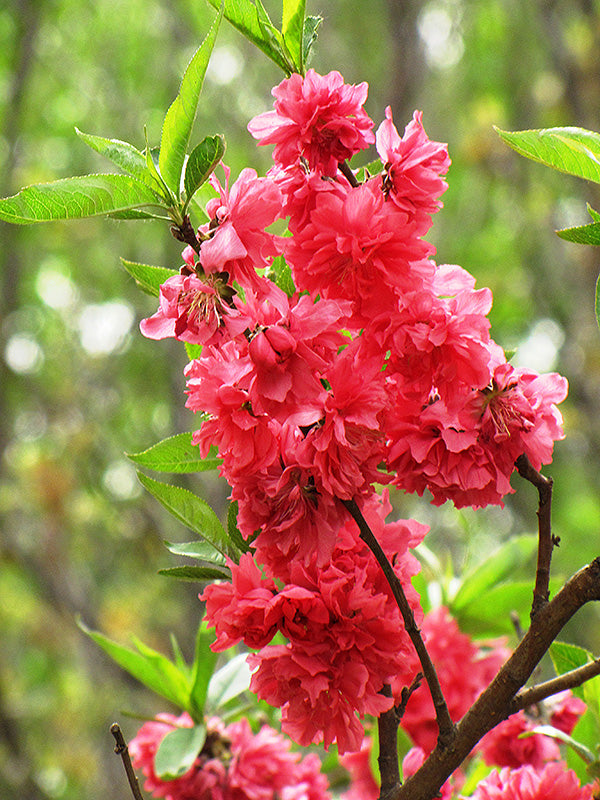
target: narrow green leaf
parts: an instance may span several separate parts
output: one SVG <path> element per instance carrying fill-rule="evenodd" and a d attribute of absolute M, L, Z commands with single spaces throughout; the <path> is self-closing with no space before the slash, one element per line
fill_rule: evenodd
<path fill-rule="evenodd" d="M 191 199 L 194 194 L 204 183 L 222 159 L 225 152 L 225 139 L 219 135 L 206 137 L 192 150 L 186 164 L 184 183 L 187 202 Z"/>
<path fill-rule="evenodd" d="M 357 180 L 362 183 L 370 177 L 380 174 L 383 170 L 384 166 L 381 161 L 381 160 L 377 159 L 370 162 L 357 170 L 356 175 Z"/>
<path fill-rule="evenodd" d="M 248 690 L 250 684 L 251 672 L 247 662 L 247 652 L 237 655 L 228 662 L 212 676 L 208 688 L 206 704 L 207 713 L 214 713 L 231 700 Z"/>
<path fill-rule="evenodd" d="M 209 648 L 214 639 L 214 635 L 208 628 L 206 622 L 202 621 L 198 628 L 195 645 L 195 653 L 192 676 L 192 687 L 190 695 L 191 705 L 200 719 L 204 716 L 208 689 L 219 654 L 214 652 Z"/>
<path fill-rule="evenodd" d="M 545 735 L 571 747 L 588 764 L 594 762 L 594 756 L 591 750 L 583 744 L 559 729 L 555 728 L 551 725 L 537 725 L 529 731 L 526 731 L 519 735 L 519 738 L 527 738 L 533 735 L 538 734 Z"/>
<path fill-rule="evenodd" d="M 594 222 L 585 225 L 562 229 L 556 231 L 557 235 L 564 240 L 579 244 L 596 245 L 600 245 L 600 222 Z"/>
<path fill-rule="evenodd" d="M 200 537 L 208 541 L 220 552 L 224 555 L 236 555 L 223 527 L 216 514 L 205 501 L 188 490 L 178 486 L 162 483 L 138 472 L 138 477 L 143 486 L 176 518 Z"/>
<path fill-rule="evenodd" d="M 514 571 L 525 564 L 531 559 L 537 548 L 537 537 L 528 535 L 512 538 L 495 551 L 486 559 L 469 572 L 465 577 L 460 588 L 452 601 L 452 609 L 455 614 L 473 602 L 480 603 L 487 591 L 513 575 Z"/>
<path fill-rule="evenodd" d="M 600 728 L 594 714 L 588 708 L 578 721 L 572 733 L 573 738 L 577 741 L 588 747 L 592 752 L 597 754 L 598 750 L 598 743 L 600 740 Z M 582 784 L 589 783 L 591 778 L 590 772 L 598 765 L 597 756 L 594 757 L 594 761 L 589 765 L 576 750 L 569 748 L 566 755 L 567 766 L 575 771 Z"/>
<path fill-rule="evenodd" d="M 190 670 L 185 660 L 175 634 L 171 633 L 169 635 L 176 667 L 185 675 L 189 675 Z"/>
<path fill-rule="evenodd" d="M 324 19 L 320 16 L 309 16 L 305 19 L 303 34 L 303 48 L 302 61 L 304 68 L 310 61 L 313 47 L 316 41 L 318 33 L 318 29 Z"/>
<path fill-rule="evenodd" d="M 85 133 L 75 128 L 77 135 L 90 147 L 101 155 L 107 158 L 125 172 L 145 183 L 155 191 L 159 188 L 148 170 L 145 155 L 132 145 L 120 140 L 107 138 Z"/>
<path fill-rule="evenodd" d="M 199 344 L 185 342 L 185 349 L 188 357 L 190 361 L 201 357 L 202 353 L 203 346 Z"/>
<path fill-rule="evenodd" d="M 196 115 L 197 106 L 207 68 L 223 13 L 222 7 L 209 32 L 191 60 L 184 74 L 179 92 L 167 112 L 163 125 L 159 158 L 159 171 L 167 186 L 179 197 L 180 183 L 186 152 Z"/>
<path fill-rule="evenodd" d="M 205 458 L 200 457 L 199 447 L 192 444 L 192 433 L 181 433 L 165 439 L 142 452 L 134 454 L 126 454 L 129 459 L 140 466 L 156 471 L 181 474 L 186 473 L 207 471 L 217 469 L 221 463 L 221 459 L 216 456 L 216 448 L 212 448 L 211 454 Z"/>
<path fill-rule="evenodd" d="M 196 541 L 177 543 L 173 543 L 165 541 L 164 543 L 168 550 L 173 554 L 200 560 L 210 562 L 216 565 L 222 565 L 226 564 L 225 557 L 212 546 L 209 542 L 202 540 Z"/>
<path fill-rule="evenodd" d="M 274 258 L 267 272 L 267 276 L 290 297 L 295 293 L 296 289 L 290 268 L 282 254 Z"/>
<path fill-rule="evenodd" d="M 300 74 L 304 74 L 304 62 L 303 58 L 304 52 L 303 44 L 305 9 L 305 0 L 283 0 L 282 23 L 282 32 L 286 48 L 291 57 L 296 68 L 295 71 Z"/>
<path fill-rule="evenodd" d="M 160 287 L 169 278 L 180 273 L 176 270 L 158 266 L 153 266 L 125 260 L 121 258 L 122 267 L 131 275 L 142 290 L 151 295 L 158 297 L 160 292 Z"/>
<path fill-rule="evenodd" d="M 192 767 L 206 740 L 206 726 L 202 724 L 197 724 L 192 727 L 184 727 L 176 728 L 165 735 L 161 741 L 155 755 L 154 762 L 154 772 L 160 780 L 170 781 L 185 775 Z"/>
<path fill-rule="evenodd" d="M 114 212 L 107 215 L 109 217 L 114 219 L 129 220 L 142 220 L 157 219 L 169 222 L 171 222 L 170 217 L 160 214 L 155 214 L 150 212 L 133 209 L 126 209 L 128 210 Z"/>
<path fill-rule="evenodd" d="M 63 179 L 51 183 L 34 185 L 23 188 L 19 193 L 11 197 L 0 199 L 0 219 L 17 224 L 27 224 L 46 221 L 84 218 L 109 214 L 149 205 L 160 205 L 162 201 L 159 195 L 152 190 L 143 182 L 127 175 L 113 174 L 95 174 Z"/>
<path fill-rule="evenodd" d="M 204 566 L 190 565 L 159 569 L 156 573 L 168 577 L 195 582 L 202 582 L 218 580 L 231 580 L 231 571 L 226 567 L 220 567 L 206 564 L 208 565 Z"/>
<path fill-rule="evenodd" d="M 249 546 L 243 537 L 237 525 L 238 502 L 234 501 L 229 506 L 227 518 L 227 530 L 229 537 L 240 553 L 245 553 L 251 551 Z"/>
<path fill-rule="evenodd" d="M 599 213 L 592 208 L 588 202 L 587 204 L 587 208 L 588 212 L 592 218 L 595 222 L 600 222 L 600 213 Z"/>
<path fill-rule="evenodd" d="M 506 143 L 521 155 L 560 171 L 595 182 L 600 183 L 600 134 L 576 127 L 566 127 L 509 132 L 496 128 L 497 133 Z"/>
<path fill-rule="evenodd" d="M 100 633 L 92 630 L 79 620 L 78 624 L 82 631 L 92 638 L 117 664 L 150 689 L 179 707 L 186 708 L 188 703 L 189 687 L 187 677 L 167 658 L 147 647 L 137 640 L 135 642 L 138 652 L 117 643 Z"/>
<path fill-rule="evenodd" d="M 250 41 L 279 66 L 289 76 L 294 68 L 280 46 L 273 39 L 273 35 L 267 30 L 263 19 L 262 24 L 259 9 L 251 0 L 224 0 L 224 16 L 242 35 Z M 221 0 L 207 0 L 217 10 L 221 5 Z"/>

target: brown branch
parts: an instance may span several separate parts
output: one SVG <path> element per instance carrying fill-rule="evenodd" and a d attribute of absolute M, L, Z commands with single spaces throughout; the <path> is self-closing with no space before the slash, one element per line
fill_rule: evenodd
<path fill-rule="evenodd" d="M 347 178 L 352 187 L 356 188 L 360 185 L 354 173 L 346 161 L 338 163 L 338 166 L 343 175 Z"/>
<path fill-rule="evenodd" d="M 413 679 L 409 687 L 403 687 L 401 694 L 401 701 L 395 708 L 396 715 L 398 722 L 400 722 L 405 713 L 406 707 L 411 696 L 420 686 L 424 677 L 423 672 L 418 672 Z"/>
<path fill-rule="evenodd" d="M 592 563 L 578 571 L 552 599 L 538 610 L 527 633 L 489 686 L 479 697 L 456 727 L 456 734 L 451 747 L 444 747 L 439 743 L 426 761 L 415 774 L 409 777 L 403 785 L 392 792 L 387 800 L 429 800 L 437 794 L 443 784 L 458 767 L 481 738 L 496 725 L 512 713 L 514 699 L 561 630 L 579 609 L 592 600 L 600 601 L 600 558 L 596 558 Z"/>
<path fill-rule="evenodd" d="M 389 792 L 400 784 L 400 777 L 398 756 L 397 735 L 399 722 L 394 705 L 389 710 L 381 714 L 378 719 L 379 749 L 378 762 L 381 781 L 380 798 L 384 798 Z M 391 685 L 386 684 L 380 692 L 387 697 L 392 697 Z"/>
<path fill-rule="evenodd" d="M 116 742 L 114 750 L 116 754 L 121 756 L 131 791 L 135 800 L 144 800 L 143 796 L 139 787 L 138 780 L 131 763 L 128 748 L 118 723 L 112 723 L 110 730 Z"/>
<path fill-rule="evenodd" d="M 360 531 L 360 537 L 367 545 L 373 553 L 379 564 L 389 584 L 403 619 L 406 630 L 415 648 L 426 680 L 432 696 L 438 727 L 438 744 L 443 748 L 447 747 L 452 743 L 455 733 L 455 727 L 450 717 L 447 705 L 435 669 L 415 621 L 413 612 L 409 604 L 400 581 L 379 543 L 354 500 L 341 500 L 343 504 L 356 522 Z"/>
<path fill-rule="evenodd" d="M 555 678 L 520 691 L 516 695 L 511 705 L 511 714 L 540 702 L 558 693 L 581 685 L 588 680 L 600 674 L 600 658 Z"/>
<path fill-rule="evenodd" d="M 551 527 L 551 506 L 553 482 L 551 478 L 547 478 L 533 468 L 527 456 L 523 454 L 516 460 L 515 465 L 521 477 L 530 482 L 537 488 L 539 497 L 538 515 L 538 555 L 535 586 L 533 593 L 533 601 L 530 615 L 532 619 L 549 600 L 549 587 L 551 559 L 554 545 L 558 545 L 558 539 L 553 538 Z"/>
<path fill-rule="evenodd" d="M 200 254 L 200 244 L 190 220 L 190 216 L 186 214 L 181 225 L 171 225 L 171 234 L 178 240 L 191 246 L 198 255 Z"/>

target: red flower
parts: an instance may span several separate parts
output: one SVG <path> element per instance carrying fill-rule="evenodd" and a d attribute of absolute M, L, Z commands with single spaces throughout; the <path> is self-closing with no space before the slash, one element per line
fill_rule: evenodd
<path fill-rule="evenodd" d="M 498 773 L 494 771 L 480 782 L 473 796 L 473 800 L 592 800 L 592 786 L 581 786 L 574 771 L 567 769 L 565 764 L 559 763 L 549 763 L 540 771 L 536 771 L 532 766 L 526 766 L 516 770 L 505 768 Z"/>

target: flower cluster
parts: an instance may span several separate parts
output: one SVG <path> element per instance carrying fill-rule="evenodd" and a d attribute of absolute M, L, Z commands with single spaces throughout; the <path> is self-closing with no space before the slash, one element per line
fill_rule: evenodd
<path fill-rule="evenodd" d="M 240 640 L 259 652 L 252 655 L 254 691 L 282 709 L 284 727 L 298 742 L 336 742 L 341 750 L 358 750 L 363 737 L 359 716 L 381 713 L 394 702 L 380 691 L 390 683 L 397 698 L 418 667 L 390 592 L 345 505 L 352 500 L 373 528 L 419 616 L 417 598 L 409 583 L 418 566 L 407 550 L 422 538 L 425 529 L 413 520 L 384 524 L 390 505 L 377 494 L 376 484 L 391 484 L 410 492 L 430 491 L 436 504 L 451 500 L 456 506 L 498 504 L 508 492 L 515 460 L 524 453 L 537 468 L 551 459 L 553 442 L 563 436 L 557 404 L 566 396 L 566 381 L 558 375 L 539 375 L 512 367 L 489 335 L 490 290 L 475 288 L 475 280 L 461 267 L 435 264 L 433 247 L 424 238 L 441 203 L 449 161 L 446 145 L 428 139 L 417 111 L 401 137 L 388 107 L 377 131 L 363 108 L 368 85 L 348 86 L 336 71 L 322 77 L 310 69 L 305 77 L 293 74 L 274 89 L 274 109 L 253 119 L 248 128 L 261 145 L 274 144 L 274 165 L 265 178 L 246 168 L 232 185 L 210 177 L 218 196 L 206 207 L 210 221 L 198 232 L 199 254 L 186 247 L 181 274 L 163 284 L 158 312 L 141 326 L 152 339 L 170 336 L 203 346 L 202 354 L 186 367 L 188 408 L 208 415 L 193 439 L 203 455 L 216 444 L 238 511 L 237 523 L 252 552 L 231 566 L 233 583 L 207 588 L 204 597 L 220 650 Z M 461 716 L 498 660 L 491 656 L 478 662 L 471 679 L 451 700 L 452 715 Z M 360 181 L 345 161 L 375 142 L 382 172 Z M 285 217 L 290 235 L 278 237 L 267 229 Z M 277 631 L 287 637 L 288 644 L 268 645 Z M 290 297 L 279 287 L 289 285 L 289 272 L 297 290 Z M 414 734 L 428 750 L 431 736 Z"/>
<path fill-rule="evenodd" d="M 163 780 L 155 774 L 155 758 L 159 745 L 166 734 L 177 728 L 193 726 L 193 722 L 187 714 L 176 717 L 168 713 L 158 714 L 155 721 L 146 722 L 129 745 L 133 766 L 142 770 L 146 778 L 144 789 L 166 800 L 272 800 L 330 800 L 326 778 L 320 771 L 320 760 L 314 753 L 301 758 L 299 753 L 291 751 L 289 741 L 265 724 L 255 735 L 244 718 L 227 726 L 218 718 L 208 719 L 206 743 L 191 768 L 182 776 L 172 780 Z"/>

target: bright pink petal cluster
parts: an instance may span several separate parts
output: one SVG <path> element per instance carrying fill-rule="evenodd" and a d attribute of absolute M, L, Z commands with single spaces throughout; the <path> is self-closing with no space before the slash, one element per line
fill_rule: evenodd
<path fill-rule="evenodd" d="M 257 733 L 253 733 L 247 720 L 243 719 L 226 726 L 216 718 L 208 720 L 208 731 L 205 745 L 190 770 L 184 775 L 174 780 L 162 781 L 154 771 L 154 759 L 160 743 L 166 734 L 177 727 L 191 727 L 193 723 L 187 713 L 178 717 L 168 714 L 159 714 L 156 721 L 146 722 L 129 745 L 133 766 L 142 770 L 146 778 L 144 788 L 156 797 L 163 797 L 167 800 L 330 800 L 326 778 L 320 771 L 320 760 L 314 753 L 302 758 L 299 753 L 291 751 L 291 743 L 266 724 Z"/>
<path fill-rule="evenodd" d="M 274 160 L 284 166 L 295 163 L 299 157 L 305 158 L 309 168 L 330 176 L 335 175 L 339 164 L 374 142 L 373 123 L 362 107 L 367 97 L 368 85 L 364 82 L 358 85 L 347 85 L 338 71 L 332 71 L 323 77 L 310 68 L 304 78 L 296 73 L 271 90 L 275 99 L 274 110 L 255 117 L 248 126 L 249 131 L 262 145 L 275 144 Z"/>
<path fill-rule="evenodd" d="M 478 748 L 487 764 L 499 767 L 509 767 L 514 769 L 525 765 L 529 765 L 539 771 L 547 761 L 560 761 L 560 752 L 557 742 L 553 739 L 542 734 L 530 734 L 537 723 L 528 717 L 524 712 L 520 711 L 499 724 L 486 734 L 480 742 Z M 527 733 L 532 735 L 521 736 Z"/>
<path fill-rule="evenodd" d="M 446 608 L 440 607 L 431 611 L 425 616 L 421 629 L 424 640 L 437 671 L 441 687 L 447 702 L 450 715 L 453 721 L 458 722 L 483 690 L 490 682 L 510 653 L 502 641 L 477 643 L 460 631 L 457 624 Z M 427 684 L 423 682 L 410 697 L 401 724 L 416 745 L 428 754 L 436 744 L 438 732 L 433 703 Z M 398 696 L 401 688 L 396 681 L 393 685 Z"/>
<path fill-rule="evenodd" d="M 592 786 L 581 786 L 575 772 L 569 769 L 563 763 L 548 763 L 540 772 L 529 765 L 516 770 L 505 768 L 498 772 L 494 771 L 479 784 L 473 796 L 473 800 L 592 800 Z"/>

